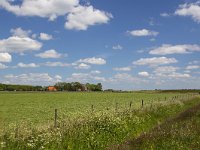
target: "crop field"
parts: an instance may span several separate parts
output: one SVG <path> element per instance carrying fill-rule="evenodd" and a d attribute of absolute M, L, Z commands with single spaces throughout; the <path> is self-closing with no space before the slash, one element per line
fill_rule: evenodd
<path fill-rule="evenodd" d="M 0 141 L 2 149 L 74 149 L 101 149 L 112 148 L 129 138 L 136 137 L 143 132 L 147 131 L 157 124 L 169 117 L 190 107 L 196 104 L 200 101 L 196 94 L 188 93 L 169 93 L 147 92 L 118 93 L 94 92 L 32 92 L 0 92 Z M 55 119 L 55 109 L 57 109 L 56 120 Z"/>

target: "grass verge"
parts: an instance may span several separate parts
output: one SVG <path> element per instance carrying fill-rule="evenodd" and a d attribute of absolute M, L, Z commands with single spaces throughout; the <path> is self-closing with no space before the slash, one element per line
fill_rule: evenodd
<path fill-rule="evenodd" d="M 150 131 L 151 132 L 141 134 L 140 136 L 128 141 L 124 144 L 120 145 L 117 149 L 122 150 L 148 150 L 150 149 L 155 150 L 159 149 L 166 150 L 170 149 L 177 150 L 186 150 L 191 149 L 196 150 L 200 149 L 200 118 L 200 104 L 198 104 L 194 106 L 185 110 L 174 117 L 167 120 L 162 124 L 157 126 Z M 193 100 L 197 102 L 199 98 L 195 99 Z M 188 106 L 192 106 L 190 103 Z"/>

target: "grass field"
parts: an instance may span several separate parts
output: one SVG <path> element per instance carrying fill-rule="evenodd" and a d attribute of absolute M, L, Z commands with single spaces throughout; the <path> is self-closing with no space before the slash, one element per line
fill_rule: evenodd
<path fill-rule="evenodd" d="M 0 94 L 0 116 L 2 123 L 17 123 L 21 121 L 30 121 L 33 123 L 44 123 L 54 118 L 54 109 L 58 109 L 58 111 L 61 115 L 64 114 L 69 114 L 73 116 L 88 114 L 88 111 L 91 111 L 91 105 L 94 105 L 94 109 L 96 112 L 101 111 L 106 111 L 110 110 L 113 111 L 116 107 L 116 103 L 118 103 L 118 108 L 124 109 L 129 107 L 130 102 L 132 102 L 132 107 L 137 108 L 141 106 L 141 101 L 144 100 L 144 104 L 147 105 L 159 103 L 163 103 L 167 102 L 173 97 L 181 94 L 171 94 L 165 93 L 167 94 L 149 93 L 151 94 L 143 93 L 81 93 L 69 92 L 59 93 L 61 92 L 55 93 L 50 93 L 46 92 L 40 93 L 19 93 L 14 92 L 8 93 L 4 92 Z"/>
<path fill-rule="evenodd" d="M 131 137 L 136 137 L 141 133 L 148 130 L 168 117 L 186 109 L 187 108 L 199 102 L 199 98 L 188 102 L 194 95 L 193 94 L 165 93 L 145 92 L 123 93 L 89 93 L 83 92 L 77 93 L 73 92 L 69 93 L 65 92 L 51 93 L 29 93 L 11 92 L 13 93 L 2 92 L 0 95 L 0 108 L 1 144 L 2 149 L 84 149 L 104 149 L 107 147 L 118 144 Z M 54 109 L 58 109 L 58 124 L 57 128 L 53 127 L 54 123 Z M 141 103 L 142 99 L 144 103 L 143 108 Z"/>

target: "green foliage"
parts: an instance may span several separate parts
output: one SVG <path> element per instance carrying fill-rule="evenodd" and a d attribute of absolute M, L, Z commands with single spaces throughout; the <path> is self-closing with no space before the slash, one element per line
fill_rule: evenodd
<path fill-rule="evenodd" d="M 42 86 L 38 86 L 24 85 L 16 85 L 4 84 L 0 84 L 0 91 L 43 91 L 44 90 Z"/>
<path fill-rule="evenodd" d="M 65 82 L 59 82 L 55 84 L 55 88 L 56 87 L 58 91 L 102 91 L 102 85 L 101 83 L 95 84 L 86 83 L 88 84 L 82 84 L 78 82 L 67 83 Z"/>

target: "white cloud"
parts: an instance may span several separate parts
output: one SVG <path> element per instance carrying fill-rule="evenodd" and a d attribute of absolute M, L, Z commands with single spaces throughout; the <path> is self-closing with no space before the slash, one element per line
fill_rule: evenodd
<path fill-rule="evenodd" d="M 76 81 L 84 83 L 91 82 L 104 82 L 107 80 L 103 77 L 97 76 L 92 73 L 74 73 L 70 76 L 72 77 L 70 77 L 65 80 L 72 82 Z"/>
<path fill-rule="evenodd" d="M 11 62 L 12 60 L 12 56 L 8 53 L 0 53 L 0 62 Z"/>
<path fill-rule="evenodd" d="M 39 50 L 42 46 L 43 45 L 39 42 L 28 37 L 23 37 L 14 36 L 10 37 L 8 39 L 4 39 L 0 40 L 0 52 L 17 53 L 22 53 L 26 51 L 32 51 Z"/>
<path fill-rule="evenodd" d="M 144 71 L 143 72 L 139 72 L 138 75 L 144 77 L 148 77 L 149 75 L 149 73 Z"/>
<path fill-rule="evenodd" d="M 109 13 L 93 8 L 93 6 L 79 6 L 75 8 L 74 8 L 73 12 L 70 13 L 67 17 L 67 22 L 65 24 L 65 28 L 69 29 L 82 30 L 87 30 L 88 26 L 95 25 L 95 24 L 99 24 L 108 23 L 108 22 L 112 17 L 113 16 Z"/>
<path fill-rule="evenodd" d="M 149 53 L 151 54 L 160 55 L 176 54 L 185 54 L 190 53 L 196 51 L 200 51 L 200 46 L 195 44 L 193 45 L 186 44 L 184 45 L 177 45 L 163 44 L 162 46 L 151 50 L 150 51 Z"/>
<path fill-rule="evenodd" d="M 199 69 L 200 67 L 200 66 L 196 65 L 190 65 L 185 68 L 188 70 Z"/>
<path fill-rule="evenodd" d="M 191 77 L 190 74 L 184 73 L 179 73 L 176 71 L 180 69 L 179 67 L 169 66 L 161 66 L 163 67 L 159 67 L 154 70 L 155 76 L 154 75 L 155 79 L 159 80 L 160 79 L 156 77 L 160 77 L 166 80 L 173 79 L 189 78 Z"/>
<path fill-rule="evenodd" d="M 179 8 L 175 11 L 175 15 L 183 16 L 187 16 L 192 17 L 192 18 L 195 22 L 200 23 L 200 1 L 198 1 L 194 3 L 187 3 L 179 5 Z"/>
<path fill-rule="evenodd" d="M 0 64 L 0 70 L 3 69 L 5 69 L 9 67 L 1 63 Z"/>
<path fill-rule="evenodd" d="M 0 7 L 1 7 L 8 11 L 13 13 L 18 16 L 35 16 L 44 18 L 48 18 L 50 21 L 54 21 L 58 16 L 65 16 L 67 17 L 67 21 L 65 24 L 65 28 L 69 29 L 82 30 L 86 30 L 89 26 L 98 24 L 107 23 L 112 18 L 112 14 L 93 8 L 90 4 L 82 6 L 79 2 L 79 0 L 24 0 L 19 4 L 13 4 L 12 1 L 8 0 L 1 0 L 0 3 Z"/>
<path fill-rule="evenodd" d="M 24 68 L 35 68 L 40 66 L 34 63 L 25 64 L 21 62 L 19 63 L 18 63 L 17 67 Z"/>
<path fill-rule="evenodd" d="M 89 73 L 91 74 L 100 74 L 102 72 L 98 70 L 94 70 Z"/>
<path fill-rule="evenodd" d="M 60 82 L 62 79 L 63 78 L 59 75 L 55 75 L 55 77 L 54 78 L 58 81 Z"/>
<path fill-rule="evenodd" d="M 117 50 L 122 50 L 123 48 L 121 45 L 117 44 L 118 45 L 114 45 L 112 48 L 112 49 Z"/>
<path fill-rule="evenodd" d="M 15 5 L 10 2 L 11 1 L 5 0 L 1 0 L 0 2 L 0 6 L 8 11 L 13 13 L 17 15 L 18 16 L 36 16 L 45 18 L 49 18 L 49 20 L 55 20 L 58 16 L 62 16 L 65 15 L 73 10 L 75 6 L 77 6 L 79 2 L 78 0 L 38 0 L 23 0 L 21 4 L 22 5 Z"/>
<path fill-rule="evenodd" d="M 128 31 L 129 34 L 133 36 L 140 36 L 138 37 L 147 36 L 156 36 L 160 33 L 159 32 L 147 30 L 148 29 L 142 29 L 140 30 L 136 30 Z"/>
<path fill-rule="evenodd" d="M 106 64 L 106 60 L 102 58 L 90 57 L 92 58 L 87 58 L 78 60 L 77 62 L 80 63 L 86 63 L 96 65 L 102 65 Z"/>
<path fill-rule="evenodd" d="M 36 57 L 45 58 L 61 58 L 63 55 L 57 52 L 56 50 L 52 49 L 50 50 L 48 50 L 42 53 L 40 53 L 35 55 Z"/>
<path fill-rule="evenodd" d="M 42 40 L 47 40 L 45 41 L 53 39 L 53 36 L 45 33 L 40 33 L 39 39 L 40 38 Z"/>
<path fill-rule="evenodd" d="M 17 28 L 15 29 L 11 29 L 10 32 L 11 32 L 13 36 L 22 37 L 20 38 L 29 37 L 29 35 L 33 32 L 30 30 L 24 30 L 21 28 Z"/>
<path fill-rule="evenodd" d="M 198 64 L 200 61 L 194 60 L 188 63 L 189 65 Z"/>
<path fill-rule="evenodd" d="M 133 62 L 134 65 L 144 65 L 155 66 L 169 64 L 173 63 L 177 63 L 178 61 L 174 58 L 160 57 L 153 57 L 151 58 L 142 58 L 138 60 Z"/>
<path fill-rule="evenodd" d="M 113 83 L 118 83 L 116 84 L 121 83 L 119 84 L 126 83 L 130 83 L 139 84 L 143 82 L 145 82 L 147 81 L 133 76 L 131 74 L 123 73 L 118 73 L 116 74 L 112 77 L 108 79 L 109 84 L 110 82 Z"/>
<path fill-rule="evenodd" d="M 5 75 L 4 77 L 6 81 L 6 82 L 14 84 L 22 84 L 39 85 L 47 85 L 55 83 L 58 81 L 55 77 L 51 77 L 48 73 L 27 73 L 29 74 L 25 74 L 13 75 L 14 74 Z"/>
<path fill-rule="evenodd" d="M 76 69 L 90 69 L 92 67 L 90 65 L 83 63 L 78 64 L 75 68 Z"/>
<path fill-rule="evenodd" d="M 36 35 L 35 33 L 30 36 L 34 39 L 38 38 L 37 37 L 37 33 Z"/>
<path fill-rule="evenodd" d="M 154 38 L 152 38 L 148 41 L 155 42 L 157 40 Z"/>
<path fill-rule="evenodd" d="M 161 13 L 160 16 L 165 17 L 170 17 L 170 14 L 166 13 Z"/>
<path fill-rule="evenodd" d="M 59 62 L 47 62 L 43 65 L 50 67 L 67 67 L 72 66 L 70 64 Z"/>
<path fill-rule="evenodd" d="M 188 74 L 183 74 L 174 72 L 174 73 L 168 75 L 168 77 L 177 78 L 188 78 L 192 77 Z"/>
<path fill-rule="evenodd" d="M 179 68 L 180 67 L 168 66 L 160 66 L 162 67 L 157 67 L 154 71 L 154 73 L 158 74 L 157 75 L 165 73 L 169 73 L 169 74 L 173 72 L 176 72 Z"/>
<path fill-rule="evenodd" d="M 123 67 L 119 68 L 113 68 L 113 70 L 118 71 L 131 71 L 131 67 Z"/>

